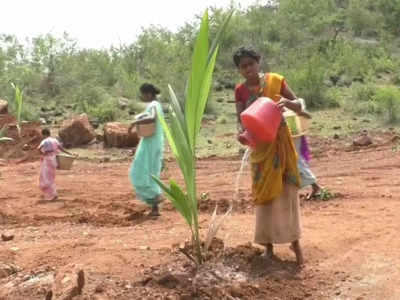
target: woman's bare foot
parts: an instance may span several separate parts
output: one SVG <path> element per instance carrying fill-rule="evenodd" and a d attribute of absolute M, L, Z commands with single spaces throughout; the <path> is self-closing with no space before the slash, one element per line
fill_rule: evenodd
<path fill-rule="evenodd" d="M 154 204 L 156 205 L 153 205 L 152 209 L 149 215 L 149 216 L 156 217 L 160 216 L 159 207 L 158 209 L 158 204 Z"/>
<path fill-rule="evenodd" d="M 321 189 L 321 188 L 317 183 L 313 183 L 315 184 L 312 184 L 312 192 L 307 196 L 307 200 L 310 200 L 315 197 L 320 193 Z"/>
<path fill-rule="evenodd" d="M 265 248 L 265 250 L 263 254 L 261 255 L 265 258 L 269 259 L 273 258 L 274 255 L 273 250 L 273 244 L 269 243 L 268 243 Z"/>
<path fill-rule="evenodd" d="M 297 240 L 291 243 L 290 249 L 294 252 L 296 256 L 296 260 L 298 265 L 301 266 L 304 264 L 304 260 L 301 246 L 299 241 Z"/>

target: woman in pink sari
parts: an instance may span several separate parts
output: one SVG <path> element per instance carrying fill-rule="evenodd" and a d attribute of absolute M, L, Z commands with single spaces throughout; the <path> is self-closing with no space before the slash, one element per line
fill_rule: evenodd
<path fill-rule="evenodd" d="M 39 180 L 39 186 L 44 196 L 45 200 L 56 200 L 58 196 L 55 183 L 55 179 L 57 164 L 56 155 L 61 151 L 70 155 L 74 155 L 62 147 L 58 140 L 50 136 L 50 132 L 49 129 L 43 129 L 42 132 L 44 139 L 40 144 L 38 148 L 42 154 L 41 159 L 41 164 Z"/>

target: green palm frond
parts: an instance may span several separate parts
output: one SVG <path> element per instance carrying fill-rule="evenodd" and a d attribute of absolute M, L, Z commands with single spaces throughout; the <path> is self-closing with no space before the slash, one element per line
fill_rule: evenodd
<path fill-rule="evenodd" d="M 219 48 L 219 42 L 228 23 L 231 17 L 233 12 L 230 13 L 218 32 L 214 40 L 209 48 L 209 27 L 208 12 L 206 11 L 203 17 L 198 35 L 196 41 L 192 61 L 192 68 L 188 83 L 184 108 L 170 85 L 169 88 L 171 111 L 171 120 L 169 125 L 162 116 L 158 116 L 172 151 L 180 168 L 184 178 L 185 187 L 186 192 L 173 181 L 171 181 L 169 187 L 163 183 L 158 178 L 153 177 L 163 190 L 174 206 L 183 217 L 190 228 L 196 256 L 195 260 L 199 265 L 203 261 L 200 243 L 198 217 L 198 208 L 196 178 L 196 143 L 209 94 L 212 82 L 212 77 Z"/>

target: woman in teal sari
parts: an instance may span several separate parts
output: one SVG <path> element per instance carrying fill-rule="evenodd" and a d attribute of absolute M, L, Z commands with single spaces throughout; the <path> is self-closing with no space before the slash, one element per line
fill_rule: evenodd
<path fill-rule="evenodd" d="M 155 132 L 149 137 L 142 137 L 135 154 L 135 157 L 131 166 L 129 174 L 130 180 L 135 190 L 137 198 L 148 205 L 152 208 L 150 215 L 155 216 L 159 216 L 159 204 L 161 201 L 161 189 L 151 176 L 160 177 L 162 166 L 164 146 L 164 139 L 163 130 L 157 115 L 163 115 L 163 111 L 160 103 L 156 100 L 157 96 L 160 92 L 154 85 L 145 83 L 140 87 L 141 97 L 143 101 L 149 103 L 146 108 L 144 117 L 132 123 L 129 129 L 131 131 L 136 124 L 142 124 L 154 121 L 156 124 Z"/>

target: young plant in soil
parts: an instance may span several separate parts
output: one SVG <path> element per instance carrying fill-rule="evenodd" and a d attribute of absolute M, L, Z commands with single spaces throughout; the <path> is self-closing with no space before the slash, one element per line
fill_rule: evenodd
<path fill-rule="evenodd" d="M 21 91 L 19 87 L 13 83 L 11 83 L 12 86 L 14 90 L 14 99 L 16 107 L 16 108 L 17 128 L 19 137 L 21 134 L 21 117 L 23 102 L 23 91 Z"/>
<path fill-rule="evenodd" d="M 156 181 L 164 191 L 174 206 L 184 219 L 190 228 L 192 236 L 192 240 L 195 256 L 193 259 L 198 266 L 204 262 L 199 232 L 197 188 L 196 181 L 196 144 L 208 98 L 212 82 L 212 78 L 219 46 L 220 39 L 230 19 L 232 11 L 228 16 L 220 28 L 210 47 L 209 46 L 209 27 L 208 12 L 206 11 L 202 19 L 200 29 L 195 44 L 192 60 L 192 64 L 191 73 L 188 82 L 185 102 L 181 106 L 181 103 L 177 98 L 174 91 L 170 85 L 169 88 L 171 111 L 171 116 L 169 126 L 161 115 L 160 120 L 172 151 L 177 161 L 184 178 L 185 187 L 185 191 L 172 179 L 168 187 L 158 179 L 154 177 Z"/>
<path fill-rule="evenodd" d="M 6 128 L 4 125 L 4 127 L 0 129 L 0 143 L 3 142 L 13 141 L 13 139 L 5 136 L 6 134 Z"/>
<path fill-rule="evenodd" d="M 338 196 L 334 193 L 333 193 L 326 188 L 322 188 L 317 198 L 323 201 L 328 201 Z"/>

